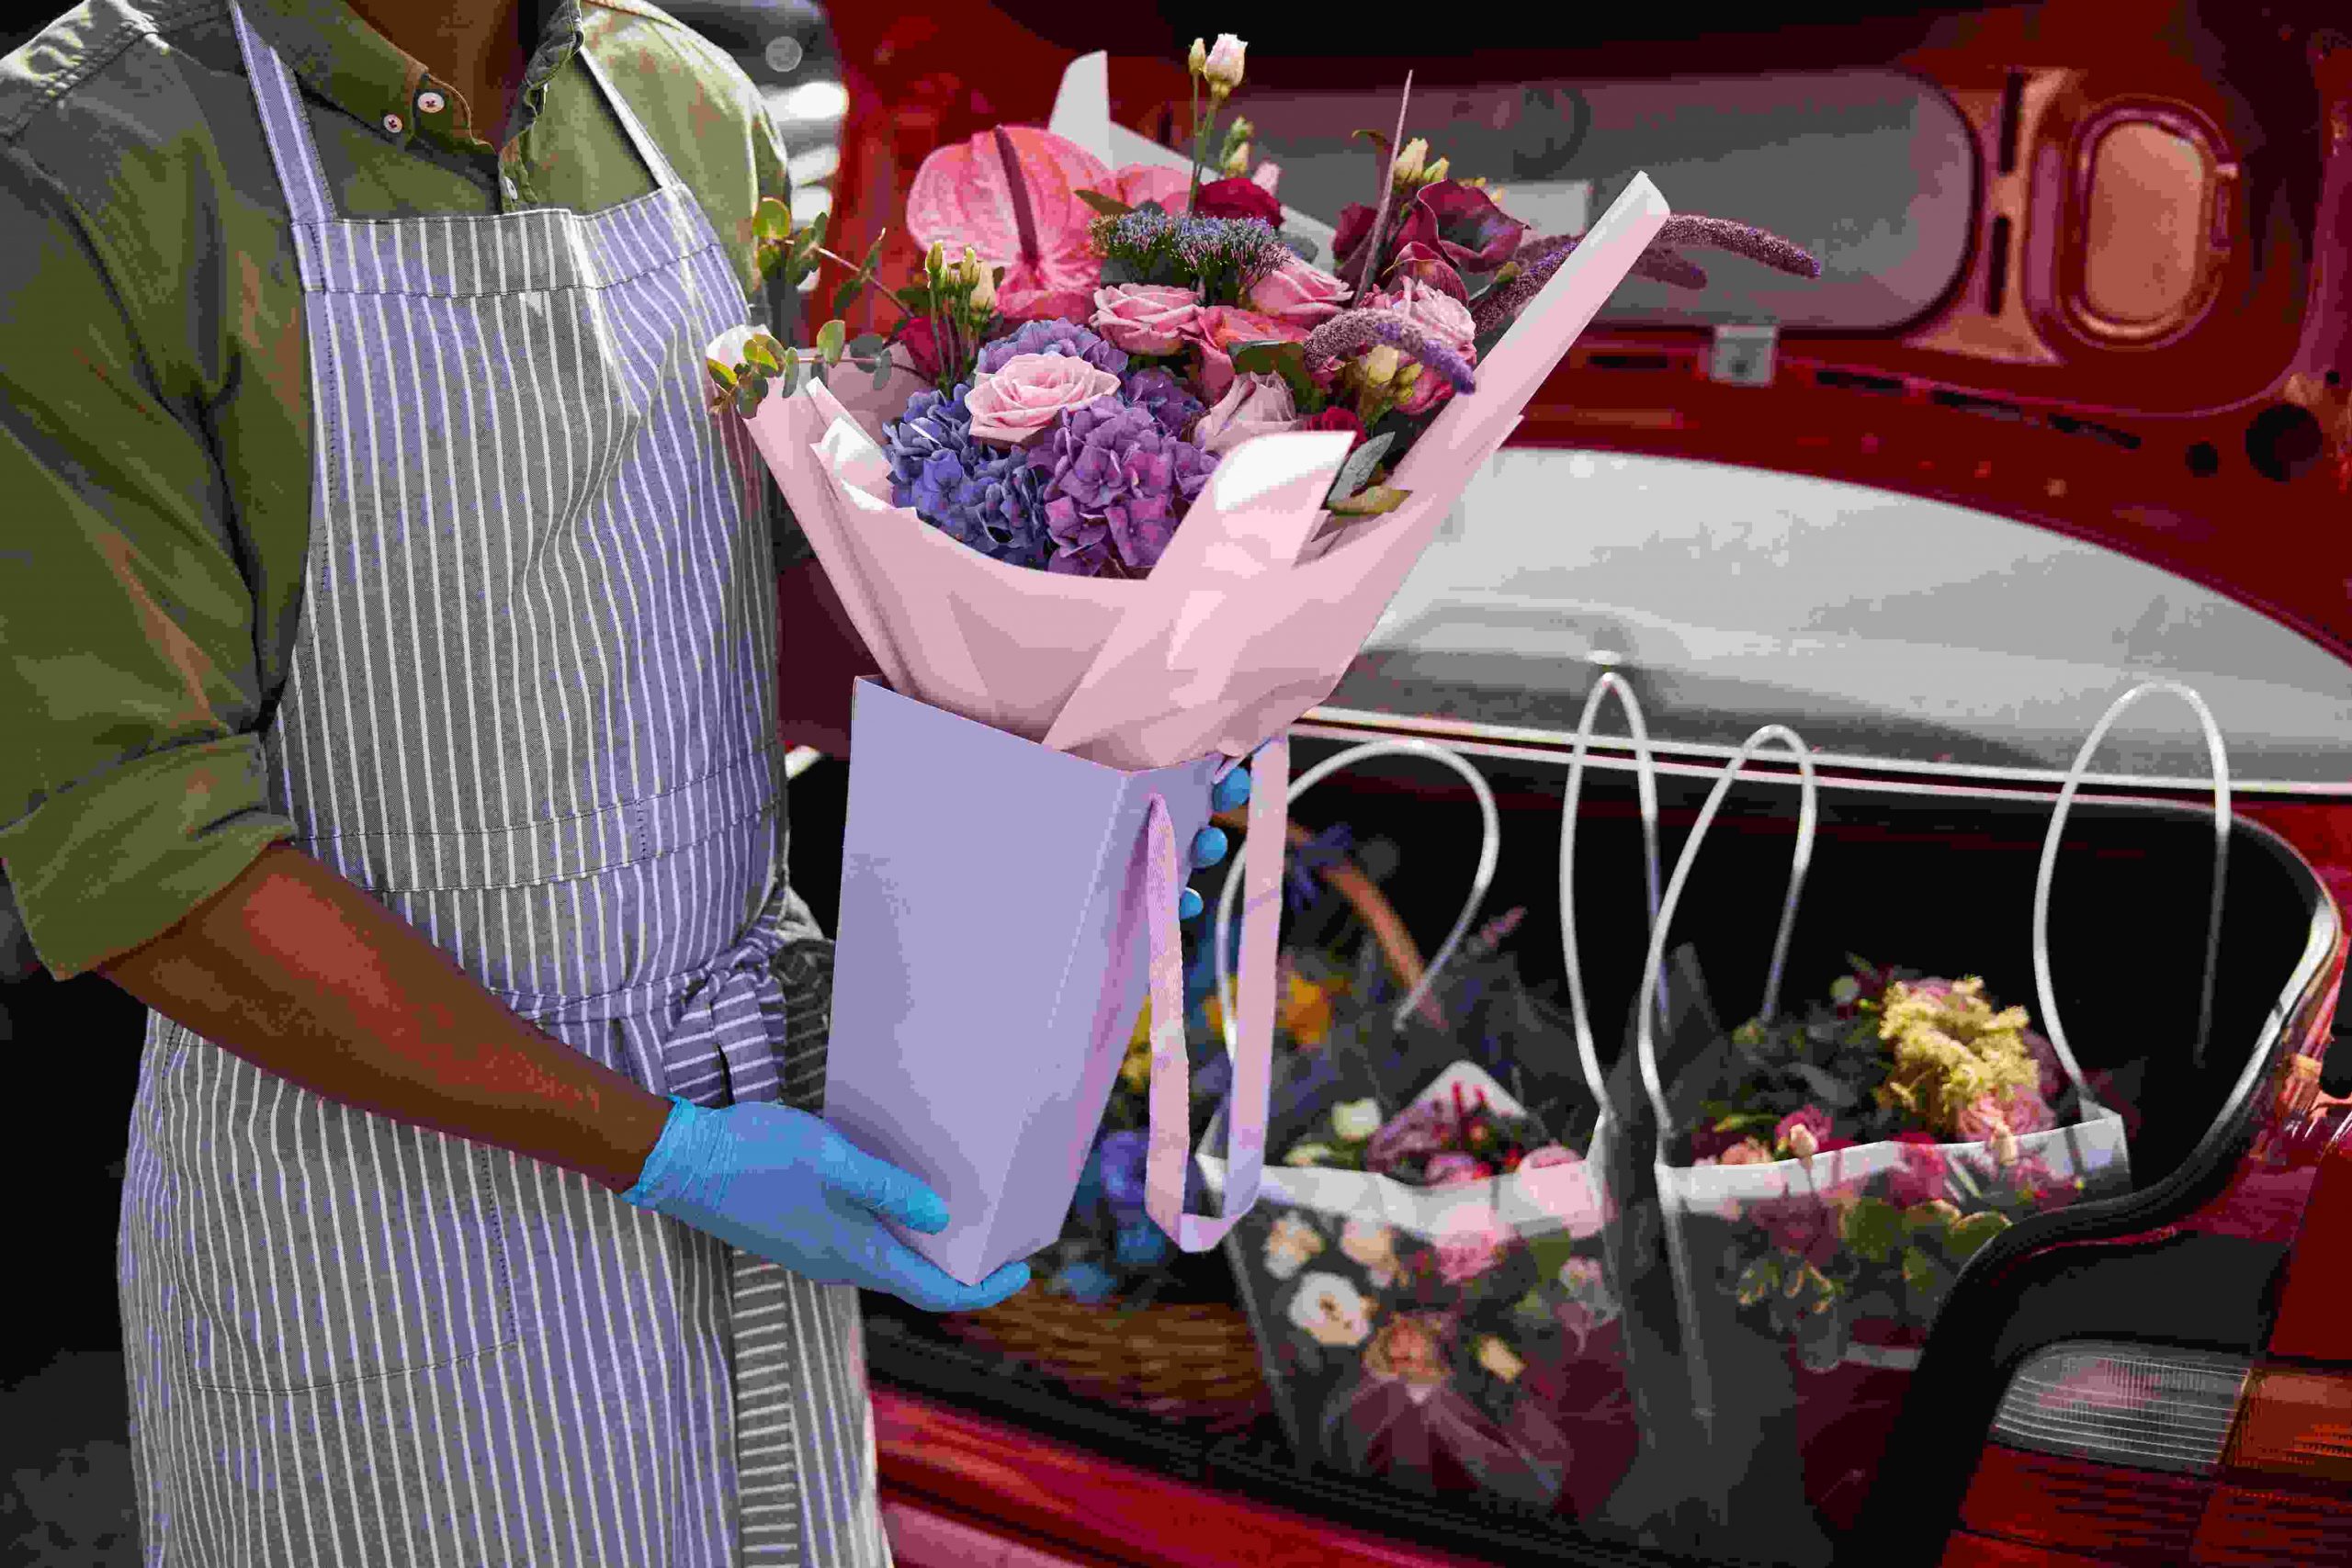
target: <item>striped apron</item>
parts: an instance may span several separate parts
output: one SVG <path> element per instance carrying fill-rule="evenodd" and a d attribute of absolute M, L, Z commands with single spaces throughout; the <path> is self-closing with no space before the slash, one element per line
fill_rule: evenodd
<path fill-rule="evenodd" d="M 741 283 L 700 207 L 590 58 L 587 65 L 656 181 L 654 193 L 589 217 L 557 209 L 368 221 L 336 220 L 293 80 L 232 4 L 231 12 L 292 220 L 304 292 L 316 465 L 306 601 L 288 684 L 265 747 L 271 797 L 310 852 L 413 923 L 526 1020 L 648 1089 L 710 1105 L 761 1099 L 820 1108 L 831 951 L 785 879 L 782 761 L 774 732 L 775 595 L 761 465 L 738 423 L 706 412 L 703 347 L 749 316 Z M 143 1559 L 150 1565 L 555 1565 L 887 1567 L 856 1290 L 816 1284 L 632 1205 L 577 1174 L 330 1102 L 151 1014 L 135 1105 L 119 1254 Z"/>

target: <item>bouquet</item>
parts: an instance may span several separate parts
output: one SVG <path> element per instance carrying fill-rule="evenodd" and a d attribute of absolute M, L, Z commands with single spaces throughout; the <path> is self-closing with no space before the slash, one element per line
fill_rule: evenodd
<path fill-rule="evenodd" d="M 2083 1121 L 2082 1100 L 2048 1040 L 2032 1029 L 2025 1008 L 1996 1009 L 1981 978 L 1939 979 L 1849 958 L 1850 970 L 1801 1014 L 1742 1024 L 1727 1037 L 1729 1091 L 1705 1100 L 1678 1140 L 1690 1168 L 1789 1164 L 1795 1176 L 1784 1192 L 1723 1199 L 1711 1212 L 1731 1230 L 1716 1264 L 1715 1283 L 1749 1326 L 1796 1348 L 1806 1365 L 1820 1368 L 1847 1358 L 1858 1326 L 1872 1326 L 1883 1349 L 1922 1341 L 1962 1264 L 1994 1236 L 2025 1215 L 2075 1202 L 2106 1182 L 2100 1167 L 2069 1160 L 2042 1135 Z M 1871 1145 L 1892 1150 L 1893 1161 L 1845 1168 L 1836 1156 Z"/>
<path fill-rule="evenodd" d="M 775 379 L 785 389 L 847 365 L 886 388 L 899 375 L 926 383 L 880 424 L 892 502 L 974 550 L 1015 566 L 1087 576 L 1140 577 L 1151 572 L 1221 459 L 1250 437 L 1286 431 L 1343 431 L 1351 447 L 1323 505 L 1341 521 L 1393 512 L 1410 493 L 1391 484 L 1396 467 L 1450 399 L 1476 391 L 1478 364 L 1580 242 L 1580 236 L 1538 236 L 1504 209 L 1483 178 L 1455 178 L 1424 137 L 1405 138 L 1410 79 L 1394 136 L 1360 130 L 1377 151 L 1376 203 L 1350 205 L 1340 215 L 1333 268 L 1319 267 L 1313 239 L 1283 230 L 1276 165 L 1252 163 L 1253 127 L 1237 116 L 1211 155 L 1217 118 L 1243 80 L 1245 44 L 1227 34 L 1191 53 L 1195 132 L 1191 173 L 1138 164 L 1113 170 L 1076 142 L 1040 129 L 1001 128 L 928 157 L 909 190 L 908 219 L 929 249 L 922 283 L 884 296 L 901 312 L 890 333 L 849 342 L 838 318 L 818 332 L 812 355 L 745 332 L 732 361 L 710 360 L 714 406 L 751 415 Z M 1679 216 L 1633 265 L 1637 273 L 1693 288 L 1705 275 L 1671 247 L 1716 244 L 1804 276 L 1819 274 L 1814 257 L 1759 229 Z M 824 259 L 823 217 L 798 231 L 777 203 L 758 218 L 762 259 L 796 284 Z M 843 310 L 869 284 L 880 239 L 834 298 Z"/>
<path fill-rule="evenodd" d="M 1548 1035 L 1512 1034 L 1506 1046 L 1482 1031 L 1527 1016 L 1502 942 L 1519 922 L 1513 910 L 1466 942 L 1434 991 L 1448 1017 L 1464 1021 L 1468 1044 L 1387 1005 L 1351 1015 L 1311 1063 L 1285 1063 L 1270 1131 L 1282 1165 L 1265 1203 L 1227 1240 L 1228 1255 L 1254 1322 L 1277 1404 L 1297 1449 L 1346 1471 L 1438 1493 L 1476 1491 L 1582 1514 L 1598 1505 L 1630 1463 L 1636 1438 L 1615 1338 L 1622 1310 L 1600 1252 L 1608 1202 L 1577 1152 L 1589 1138 L 1598 1106 L 1563 1094 L 1539 1115 L 1475 1061 L 1525 1048 L 1534 1061 L 1572 1052 L 1557 1017 Z M 1223 1184 L 1219 1119 L 1198 1158 L 1214 1187 Z"/>

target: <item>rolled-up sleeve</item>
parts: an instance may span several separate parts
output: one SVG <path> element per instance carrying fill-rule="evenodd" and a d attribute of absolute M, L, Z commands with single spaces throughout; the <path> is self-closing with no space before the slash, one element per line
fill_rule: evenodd
<path fill-rule="evenodd" d="M 0 863 L 33 952 L 61 979 L 88 970 L 154 939 L 235 879 L 270 842 L 293 836 L 293 823 L 267 808 L 263 771 L 254 604 L 232 529 L 233 513 L 198 406 L 166 391 L 165 345 L 142 343 L 124 311 L 101 233 L 69 194 L 17 147 L 0 148 Z"/>

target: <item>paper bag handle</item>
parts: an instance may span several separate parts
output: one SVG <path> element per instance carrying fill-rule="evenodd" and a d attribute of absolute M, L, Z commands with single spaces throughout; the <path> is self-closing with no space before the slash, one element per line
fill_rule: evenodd
<path fill-rule="evenodd" d="M 1817 786 L 1808 749 L 1795 731 L 1778 724 L 1762 727 L 1748 738 L 1719 777 L 1692 828 L 1668 885 L 1651 935 L 1639 996 L 1645 998 L 1661 984 L 1667 942 L 1673 917 L 1698 852 L 1727 793 L 1747 762 L 1768 742 L 1779 741 L 1792 753 L 1799 767 L 1802 791 L 1798 833 L 1779 929 L 1758 1018 L 1768 1023 L 1773 1017 L 1816 827 Z M 1639 1008 L 1636 1036 L 1639 1068 L 1657 1122 L 1659 1161 L 1663 1165 L 1671 1128 L 1656 1055 L 1656 1015 L 1645 1006 Z"/>
<path fill-rule="evenodd" d="M 1281 734 L 1257 752 L 1242 871 L 1227 879 L 1228 887 L 1246 874 L 1250 898 L 1244 922 L 1245 972 L 1240 1046 L 1235 1049 L 1228 1149 L 1231 1175 L 1218 1218 L 1183 1213 L 1190 1133 L 1190 1070 L 1185 1038 L 1182 946 L 1175 919 L 1180 886 L 1174 829 L 1163 797 L 1151 797 L 1147 822 L 1147 874 L 1152 1054 L 1146 1179 L 1147 1213 L 1184 1253 L 1213 1248 L 1254 1205 L 1261 1188 L 1271 1082 L 1274 944 L 1278 937 L 1288 786 L 1288 738 Z"/>
<path fill-rule="evenodd" d="M 1453 750 L 1416 738 L 1369 742 L 1343 750 L 1311 768 L 1287 789 L 1290 804 L 1329 775 L 1358 761 L 1379 755 L 1410 755 L 1429 758 L 1453 769 L 1467 781 L 1481 810 L 1484 837 L 1468 899 L 1447 938 L 1395 1011 L 1395 1021 L 1398 1027 L 1429 993 L 1441 971 L 1454 954 L 1484 903 L 1498 864 L 1500 842 L 1499 814 L 1491 787 L 1476 768 Z M 1232 908 L 1239 879 L 1229 874 L 1220 894 L 1214 930 L 1214 964 L 1228 1055 L 1236 1050 L 1232 984 L 1227 955 Z M 1251 821 L 1251 838 L 1256 838 L 1256 822 Z"/>
<path fill-rule="evenodd" d="M 1616 694 L 1626 717 L 1637 765 L 1637 791 L 1645 857 L 1646 906 L 1652 931 L 1658 926 L 1661 897 L 1658 812 L 1656 773 L 1642 710 L 1629 683 L 1614 671 L 1601 672 L 1585 705 L 1575 742 L 1564 798 L 1559 858 L 1559 907 L 1566 975 L 1580 1066 L 1603 1119 L 1607 1118 L 1610 1103 L 1594 1041 L 1581 975 L 1576 923 L 1573 871 L 1580 795 L 1593 727 L 1604 697 Z M 1666 987 L 1661 974 L 1655 987 L 1661 1017 L 1666 1012 Z"/>
<path fill-rule="evenodd" d="M 2045 839 L 2038 874 L 2033 909 L 2032 951 L 2043 1032 L 2076 1092 L 2086 1117 L 2098 1109 L 2066 1039 L 2058 1015 L 2049 948 L 2049 911 L 2055 863 L 2064 825 L 2092 758 L 2115 721 L 2142 696 L 2159 692 L 2179 696 L 2195 713 L 2206 740 L 2214 780 L 2215 815 L 2214 870 L 2202 997 L 2192 1065 L 2202 1067 L 2211 1028 L 2232 818 L 2230 773 L 2222 738 L 2209 707 L 2196 691 L 2174 681 L 2149 681 L 2122 694 L 2107 711 L 2085 742 L 2066 777 Z"/>

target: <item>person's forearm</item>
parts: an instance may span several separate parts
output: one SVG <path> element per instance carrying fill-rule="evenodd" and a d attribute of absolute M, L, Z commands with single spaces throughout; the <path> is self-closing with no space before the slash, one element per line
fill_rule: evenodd
<path fill-rule="evenodd" d="M 669 1102 L 525 1022 L 418 931 L 314 858 L 282 843 L 267 849 L 238 880 L 160 938 L 102 967 L 103 974 L 141 1002 L 243 1058 L 318 1094 L 385 1116 L 514 1151 L 582 1174 L 618 1192 L 634 1184 L 668 1117 Z"/>

